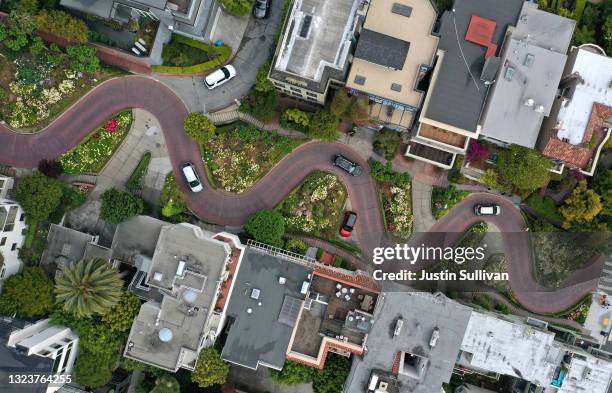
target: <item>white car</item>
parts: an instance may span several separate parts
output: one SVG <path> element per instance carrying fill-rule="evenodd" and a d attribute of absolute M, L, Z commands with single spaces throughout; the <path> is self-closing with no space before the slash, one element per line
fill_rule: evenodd
<path fill-rule="evenodd" d="M 199 192 L 203 190 L 202 184 L 192 163 L 188 162 L 184 162 L 181 166 L 182 171 L 184 176 L 191 191 L 195 193 Z"/>
<path fill-rule="evenodd" d="M 499 205 L 493 204 L 478 204 L 474 206 L 474 213 L 479 216 L 482 215 L 498 215 L 501 213 L 501 209 Z"/>
<path fill-rule="evenodd" d="M 208 89 L 213 89 L 225 83 L 233 78 L 237 75 L 235 68 L 231 65 L 226 65 L 217 70 L 210 74 L 206 77 L 204 83 Z"/>

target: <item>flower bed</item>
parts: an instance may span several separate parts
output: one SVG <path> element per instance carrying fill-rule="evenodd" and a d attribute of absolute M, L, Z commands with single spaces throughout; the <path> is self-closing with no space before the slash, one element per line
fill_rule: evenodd
<path fill-rule="evenodd" d="M 96 129 L 79 144 L 73 149 L 60 157 L 60 162 L 65 173 L 67 174 L 96 173 L 102 170 L 121 143 L 129 131 L 132 120 L 131 110 L 127 110 L 119 113 L 115 116 Z"/>
<path fill-rule="evenodd" d="M 335 175 L 323 172 L 314 172 L 305 179 L 299 187 L 286 197 L 279 207 L 285 219 L 287 230 L 301 232 L 320 237 L 334 237 L 343 217 L 343 209 L 347 196 L 347 192 L 344 186 Z"/>
<path fill-rule="evenodd" d="M 408 238 L 412 233 L 414 219 L 412 209 L 411 179 L 409 174 L 405 173 L 400 173 L 393 171 L 390 163 L 384 165 L 377 161 L 369 161 L 371 176 L 377 181 L 379 189 L 382 209 L 387 231 L 403 238 Z"/>
<path fill-rule="evenodd" d="M 253 126 L 242 123 L 235 123 L 227 126 L 217 128 L 217 136 L 204 145 L 203 152 L 203 158 L 212 181 L 219 187 L 227 191 L 240 193 L 248 189 L 286 155 L 298 146 L 306 141 L 306 139 L 295 139 L 279 135 L 275 132 L 261 131 Z"/>

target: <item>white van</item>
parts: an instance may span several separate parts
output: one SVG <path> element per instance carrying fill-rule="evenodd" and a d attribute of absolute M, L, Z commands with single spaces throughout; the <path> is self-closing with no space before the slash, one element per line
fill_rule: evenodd
<path fill-rule="evenodd" d="M 235 68 L 231 65 L 226 65 L 217 70 L 210 74 L 205 78 L 204 83 L 208 89 L 213 89 L 219 86 L 233 78 L 237 75 Z"/>
<path fill-rule="evenodd" d="M 188 162 L 184 162 L 181 166 L 182 172 L 186 180 L 188 185 L 192 192 L 200 192 L 203 188 L 200 180 L 194 167 L 192 163 Z"/>

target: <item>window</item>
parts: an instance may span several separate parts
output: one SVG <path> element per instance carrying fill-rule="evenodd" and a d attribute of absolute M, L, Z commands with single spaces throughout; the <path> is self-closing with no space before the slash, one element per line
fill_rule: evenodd
<path fill-rule="evenodd" d="M 306 95 L 310 97 L 317 98 L 317 95 L 313 93 L 309 92 L 306 92 Z"/>
<path fill-rule="evenodd" d="M 25 218 L 25 214 L 23 212 L 20 216 L 19 221 L 22 222 L 23 222 Z"/>
<path fill-rule="evenodd" d="M 512 67 L 507 67 L 504 77 L 506 80 L 511 81 L 512 81 L 514 73 L 515 73 L 515 69 Z"/>
<path fill-rule="evenodd" d="M 529 53 L 525 56 L 524 65 L 527 67 L 531 67 L 533 64 L 535 60 L 535 56 L 533 54 Z"/>
<path fill-rule="evenodd" d="M 18 243 L 13 243 L 11 247 L 11 251 L 12 251 L 16 250 L 17 244 Z"/>
<path fill-rule="evenodd" d="M 0 246 L 4 246 L 6 243 L 7 237 L 2 237 L 0 241 Z"/>
<path fill-rule="evenodd" d="M 358 85 L 364 85 L 366 80 L 366 78 L 365 77 L 360 75 L 356 75 L 354 79 L 354 83 Z"/>
<path fill-rule="evenodd" d="M 401 92 L 402 86 L 401 84 L 393 83 L 391 85 L 391 90 L 398 92 Z"/>
<path fill-rule="evenodd" d="M 301 89 L 293 87 L 290 87 L 291 92 L 292 91 L 301 93 Z"/>

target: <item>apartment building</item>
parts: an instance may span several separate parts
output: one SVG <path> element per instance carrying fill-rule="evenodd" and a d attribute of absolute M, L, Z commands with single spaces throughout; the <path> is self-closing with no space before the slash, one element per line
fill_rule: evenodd
<path fill-rule="evenodd" d="M 602 150 L 609 138 L 612 128 L 612 58 L 608 57 L 601 49 L 593 45 L 585 45 L 572 48 L 559 87 L 561 92 L 555 99 L 550 116 L 545 122 L 537 146 L 543 154 L 551 158 L 557 164 L 555 170 L 560 174 L 565 167 L 577 170 L 588 176 L 593 176 Z"/>
<path fill-rule="evenodd" d="M 25 218 L 25 214 L 20 205 L 15 202 L 8 199 L 0 198 L 0 285 L 5 278 L 18 273 L 21 269 L 23 264 L 19 258 L 19 248 L 24 244 L 26 227 Z"/>
<path fill-rule="evenodd" d="M 369 109 L 371 119 L 380 124 L 403 132 L 412 126 L 424 94 L 422 81 L 432 65 L 439 39 L 431 33 L 438 13 L 430 0 L 374 0 L 370 2 L 364 24 L 360 31 L 349 75 L 346 84 L 349 93 L 366 96 L 370 102 Z"/>
<path fill-rule="evenodd" d="M 0 198 L 4 198 L 4 199 L 8 198 L 8 196 L 9 192 L 13 189 L 14 185 L 14 179 L 11 177 L 4 175 L 0 174 Z"/>
<path fill-rule="evenodd" d="M 367 9 L 367 3 L 359 0 L 295 0 L 287 16 L 283 35 L 277 48 L 269 75 L 270 79 L 279 92 L 317 104 L 324 104 L 330 86 L 343 86 L 348 72 L 351 51 L 356 30 Z"/>

